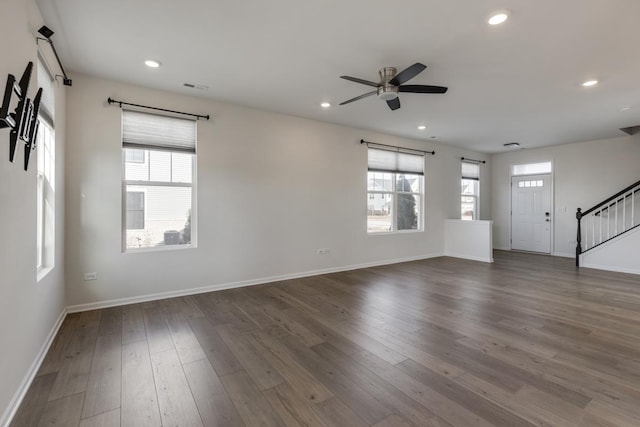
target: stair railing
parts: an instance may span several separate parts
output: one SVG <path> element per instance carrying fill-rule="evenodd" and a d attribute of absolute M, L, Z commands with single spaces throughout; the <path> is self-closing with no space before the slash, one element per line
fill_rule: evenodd
<path fill-rule="evenodd" d="M 579 207 L 576 212 L 577 226 L 576 253 L 576 266 L 579 266 L 579 256 L 606 242 L 639 226 L 640 222 L 640 180 L 584 212 Z"/>

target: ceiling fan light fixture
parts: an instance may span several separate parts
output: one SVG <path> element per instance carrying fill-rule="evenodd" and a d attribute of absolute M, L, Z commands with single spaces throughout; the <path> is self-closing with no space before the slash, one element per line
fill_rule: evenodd
<path fill-rule="evenodd" d="M 382 92 L 377 96 L 381 99 L 385 101 L 388 101 L 394 99 L 398 97 L 398 94 L 394 92 Z"/>
<path fill-rule="evenodd" d="M 378 98 L 383 100 L 386 101 L 392 100 L 398 98 L 398 87 L 388 85 L 386 86 L 380 86 L 378 89 Z"/>
<path fill-rule="evenodd" d="M 505 22 L 509 17 L 509 12 L 505 11 L 495 11 L 488 20 L 488 24 L 494 26 L 499 25 Z"/>

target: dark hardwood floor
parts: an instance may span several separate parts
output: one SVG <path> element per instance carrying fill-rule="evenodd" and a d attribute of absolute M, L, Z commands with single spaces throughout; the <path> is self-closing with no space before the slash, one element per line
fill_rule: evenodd
<path fill-rule="evenodd" d="M 443 257 L 399 264 L 68 315 L 12 425 L 20 426 L 289 426 L 640 426 L 640 276 L 575 268 L 571 259 L 496 251 L 494 265 Z"/>

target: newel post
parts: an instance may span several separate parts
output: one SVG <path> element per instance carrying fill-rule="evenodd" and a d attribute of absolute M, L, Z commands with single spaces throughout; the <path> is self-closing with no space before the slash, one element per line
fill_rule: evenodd
<path fill-rule="evenodd" d="M 579 257 L 582 252 L 581 237 L 581 219 L 583 215 L 581 209 L 582 208 L 577 208 L 576 216 L 577 222 L 577 233 L 576 244 L 577 242 L 576 249 L 576 267 L 579 267 Z"/>

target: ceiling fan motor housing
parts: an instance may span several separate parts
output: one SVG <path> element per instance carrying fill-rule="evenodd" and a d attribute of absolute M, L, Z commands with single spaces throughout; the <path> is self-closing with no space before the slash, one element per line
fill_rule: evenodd
<path fill-rule="evenodd" d="M 389 83 L 397 74 L 397 69 L 394 67 L 385 67 L 379 70 L 380 80 L 380 85 L 378 86 L 377 93 L 378 97 L 383 100 L 386 101 L 394 99 L 398 97 L 398 87 Z"/>

